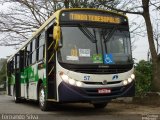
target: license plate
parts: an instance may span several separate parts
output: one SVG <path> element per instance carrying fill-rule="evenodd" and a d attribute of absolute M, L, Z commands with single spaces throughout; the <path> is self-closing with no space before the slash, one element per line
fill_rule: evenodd
<path fill-rule="evenodd" d="M 98 89 L 98 93 L 101 94 L 107 94 L 111 93 L 111 89 Z"/>

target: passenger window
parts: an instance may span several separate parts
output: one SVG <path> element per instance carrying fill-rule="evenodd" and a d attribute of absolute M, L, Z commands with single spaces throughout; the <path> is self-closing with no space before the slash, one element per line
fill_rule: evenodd
<path fill-rule="evenodd" d="M 36 50 L 32 52 L 32 64 L 36 62 Z"/>
<path fill-rule="evenodd" d="M 43 46 L 45 43 L 45 32 L 43 32 L 39 37 L 39 46 Z"/>
<path fill-rule="evenodd" d="M 27 47 L 27 66 L 28 66 L 32 63 L 31 59 L 32 61 L 32 51 L 31 53 L 32 49 L 32 42 L 28 44 Z"/>
<path fill-rule="evenodd" d="M 34 64 L 36 61 L 36 39 L 35 39 L 31 42 L 32 44 L 32 48 L 31 57 L 32 55 L 31 60 L 31 64 Z"/>
<path fill-rule="evenodd" d="M 37 59 L 38 61 L 43 60 L 44 56 L 45 40 L 45 32 L 43 32 L 39 37 L 39 39 L 37 41 Z"/>
<path fill-rule="evenodd" d="M 19 65 L 20 59 L 19 55 L 17 55 L 16 62 L 16 68 L 19 69 Z"/>
<path fill-rule="evenodd" d="M 39 55 L 38 60 L 42 60 L 44 57 L 44 46 L 40 46 L 42 47 L 39 47 L 39 54 L 38 52 Z"/>

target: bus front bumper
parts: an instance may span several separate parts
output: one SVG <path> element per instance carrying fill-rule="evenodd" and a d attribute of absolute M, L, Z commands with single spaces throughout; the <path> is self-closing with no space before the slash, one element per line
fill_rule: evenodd
<path fill-rule="evenodd" d="M 120 97 L 131 97 L 135 95 L 135 83 L 133 80 L 133 82 L 125 86 L 117 87 L 108 88 L 111 90 L 111 93 L 105 94 L 100 94 L 98 93 L 98 89 L 96 88 L 82 88 L 70 85 L 64 82 L 61 83 L 58 88 L 59 98 L 59 102 L 90 102 L 107 102 L 111 100 L 112 99 L 114 99 Z M 108 89 L 107 87 L 106 89 Z"/>

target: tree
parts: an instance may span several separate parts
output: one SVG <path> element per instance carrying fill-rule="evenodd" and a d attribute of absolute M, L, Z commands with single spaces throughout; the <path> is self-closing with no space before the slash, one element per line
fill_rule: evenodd
<path fill-rule="evenodd" d="M 6 46 L 15 45 L 19 45 L 28 39 L 36 29 L 40 27 L 51 15 L 54 11 L 63 7 L 63 5 L 58 2 L 53 2 L 46 0 L 4 0 L 6 1 L 1 0 L 0 3 L 10 7 L 0 13 L 0 32 L 3 34 L 1 40 L 0 39 L 1 43 L 0 44 Z"/>
<path fill-rule="evenodd" d="M 136 81 L 136 95 L 139 96 L 145 96 L 147 92 L 150 92 L 151 90 L 152 73 L 152 66 L 151 62 L 142 60 L 141 61 L 140 60 L 138 64 L 137 62 L 135 69 Z"/>
<path fill-rule="evenodd" d="M 159 53 L 159 46 L 160 48 L 159 40 L 160 36 L 159 29 L 159 24 L 157 22 L 157 26 L 156 24 L 157 27 L 153 30 L 153 37 L 156 43 L 156 49 L 157 47 L 156 52 Z"/>
<path fill-rule="evenodd" d="M 7 63 L 6 60 L 3 60 L 2 67 L 0 71 L 0 84 L 4 84 L 6 80 L 6 67 Z M 1 61 L 2 61 L 2 60 L 1 59 Z"/>

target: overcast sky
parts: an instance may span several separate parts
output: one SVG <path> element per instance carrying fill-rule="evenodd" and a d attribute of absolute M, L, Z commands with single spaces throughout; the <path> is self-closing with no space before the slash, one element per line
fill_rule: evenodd
<path fill-rule="evenodd" d="M 142 30 L 137 30 L 138 33 L 140 31 L 139 35 L 140 34 L 145 34 L 145 36 L 136 35 L 135 34 L 133 38 L 131 38 L 131 41 L 134 41 L 134 44 L 133 44 L 135 47 L 132 52 L 133 56 L 133 58 L 135 58 L 137 62 L 141 60 L 147 60 L 147 55 L 149 48 L 148 40 L 146 32 L 146 28 L 143 17 L 139 15 L 137 16 L 138 15 L 127 14 L 129 20 L 129 24 L 134 21 L 137 25 L 141 23 L 143 26 L 141 29 Z"/>

